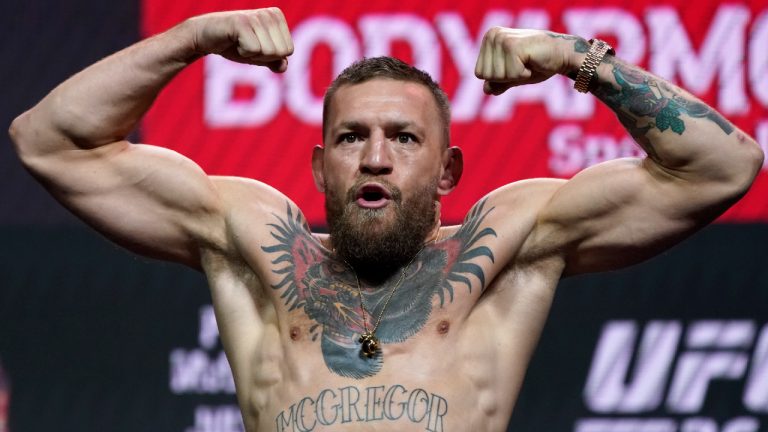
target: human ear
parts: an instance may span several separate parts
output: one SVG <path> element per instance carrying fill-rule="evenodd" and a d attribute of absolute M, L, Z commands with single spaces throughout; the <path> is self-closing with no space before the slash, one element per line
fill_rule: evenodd
<path fill-rule="evenodd" d="M 312 170 L 314 182 L 317 189 L 320 193 L 325 193 L 325 189 L 324 166 L 324 149 L 321 145 L 317 145 L 313 148 L 312 161 Z"/>
<path fill-rule="evenodd" d="M 443 151 L 442 162 L 442 174 L 438 182 L 438 195 L 448 195 L 457 186 L 463 171 L 463 155 L 459 147 L 454 146 L 446 149 Z"/>

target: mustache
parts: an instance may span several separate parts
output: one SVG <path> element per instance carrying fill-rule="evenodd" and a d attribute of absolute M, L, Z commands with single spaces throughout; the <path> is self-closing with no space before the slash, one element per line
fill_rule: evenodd
<path fill-rule="evenodd" d="M 357 192 L 365 183 L 374 182 L 380 184 L 389 191 L 392 201 L 399 203 L 402 201 L 402 192 L 397 186 L 384 179 L 373 176 L 362 176 L 347 190 L 346 197 L 347 202 L 353 202 L 356 200 Z"/>

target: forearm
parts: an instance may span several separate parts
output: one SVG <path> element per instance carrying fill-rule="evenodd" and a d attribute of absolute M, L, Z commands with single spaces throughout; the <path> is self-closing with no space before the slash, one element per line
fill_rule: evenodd
<path fill-rule="evenodd" d="M 606 55 L 590 88 L 591 92 L 614 111 L 622 124 L 658 167 L 677 176 L 692 180 L 737 181 L 750 183 L 762 164 L 762 152 L 755 141 L 737 128 L 716 111 L 688 92 L 638 67 L 627 64 L 610 55 Z M 574 49 L 575 59 L 584 59 L 584 42 L 576 41 Z M 572 66 L 569 75 L 574 77 L 579 67 Z"/>
<path fill-rule="evenodd" d="M 160 90 L 181 70 L 199 56 L 194 49 L 193 38 L 184 23 L 173 29 L 138 43 L 104 59 L 80 72 L 58 86 L 34 107 L 15 120 L 11 130 L 20 153 L 32 156 L 71 149 L 90 149 L 123 139 L 128 135 L 151 105 Z"/>

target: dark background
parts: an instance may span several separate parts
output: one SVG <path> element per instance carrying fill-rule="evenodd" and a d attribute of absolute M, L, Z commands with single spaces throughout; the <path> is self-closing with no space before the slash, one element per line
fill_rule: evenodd
<path fill-rule="evenodd" d="M 15 432 L 52 430 L 67 431 L 182 431 L 194 424 L 195 405 L 234 403 L 233 395 L 173 395 L 169 389 L 169 353 L 176 347 L 197 347 L 198 309 L 211 301 L 202 276 L 181 266 L 156 262 L 131 255 L 96 235 L 51 199 L 18 163 L 6 134 L 0 135 L 0 361 L 11 382 L 10 429 Z M 571 431 L 576 418 L 594 416 L 584 405 L 582 391 L 599 332 L 607 320 L 632 319 L 643 322 L 654 319 L 753 319 L 761 327 L 768 319 L 768 270 L 765 265 L 768 224 L 730 225 L 714 225 L 658 258 L 625 271 L 576 278 L 563 282 L 510 426 L 510 431 Z M 138 40 L 138 4 L 132 1 L 108 2 L 92 0 L 40 1 L 6 3 L 0 6 L 3 40 L 0 46 L 2 96 L 0 100 L 0 122 L 5 129 L 14 117 L 38 101 L 57 84 L 89 64 Z M 747 412 L 742 402 L 743 382 L 713 385 L 702 415 L 725 419 L 740 415 L 755 415 L 765 427 L 766 417 Z M 659 411 L 658 416 L 675 417 Z"/>

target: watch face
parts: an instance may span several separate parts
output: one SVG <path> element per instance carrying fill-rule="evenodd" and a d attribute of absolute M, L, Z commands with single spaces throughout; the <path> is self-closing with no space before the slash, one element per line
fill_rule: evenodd
<path fill-rule="evenodd" d="M 601 45 L 603 45 L 607 47 L 607 51 L 606 52 L 611 55 L 615 55 L 615 51 L 613 47 L 609 44 L 606 42 L 602 40 L 593 38 L 588 41 L 592 45 L 596 42 Z"/>

